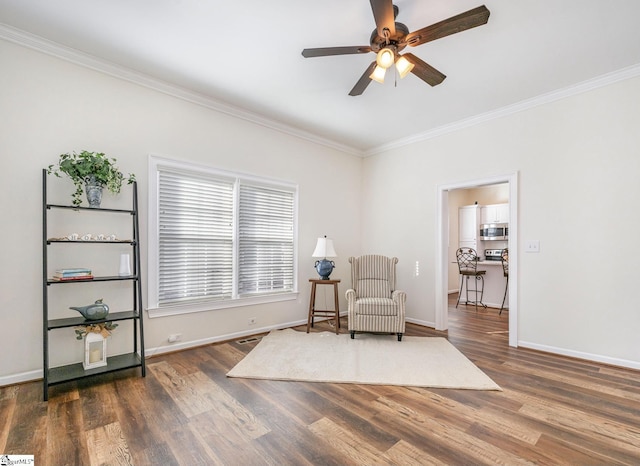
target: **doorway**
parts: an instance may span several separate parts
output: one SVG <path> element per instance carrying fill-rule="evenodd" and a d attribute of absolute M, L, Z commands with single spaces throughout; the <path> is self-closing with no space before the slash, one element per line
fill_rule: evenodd
<path fill-rule="evenodd" d="M 510 270 L 509 283 L 509 346 L 517 347 L 518 287 L 517 275 L 518 265 L 518 209 L 517 184 L 518 172 L 506 175 L 470 180 L 469 181 L 438 186 L 437 219 L 437 240 L 436 255 L 437 259 L 436 276 L 436 330 L 444 330 L 448 329 L 448 295 L 449 287 L 448 282 L 449 212 L 449 192 L 458 189 L 468 189 L 503 183 L 508 183 L 509 189 L 509 266 Z"/>

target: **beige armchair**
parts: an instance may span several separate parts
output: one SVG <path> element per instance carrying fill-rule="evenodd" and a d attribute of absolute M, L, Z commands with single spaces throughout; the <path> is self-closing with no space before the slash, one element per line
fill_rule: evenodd
<path fill-rule="evenodd" d="M 353 340 L 356 332 L 367 332 L 396 333 L 400 342 L 405 331 L 405 311 L 406 293 L 396 289 L 396 265 L 399 259 L 378 255 L 366 255 L 358 257 L 350 257 L 352 288 L 346 291 L 346 297 L 348 305 L 348 329 Z"/>

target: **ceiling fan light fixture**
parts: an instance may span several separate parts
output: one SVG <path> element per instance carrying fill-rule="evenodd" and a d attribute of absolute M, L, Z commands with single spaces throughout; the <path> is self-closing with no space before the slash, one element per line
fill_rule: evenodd
<path fill-rule="evenodd" d="M 405 57 L 401 56 L 397 59 L 395 65 L 401 79 L 405 77 L 407 74 L 411 72 L 414 67 L 414 64 L 409 62 Z"/>
<path fill-rule="evenodd" d="M 386 69 L 390 67 L 394 63 L 395 59 L 395 52 L 390 47 L 386 47 L 382 49 L 377 53 L 376 63 L 380 67 Z"/>
<path fill-rule="evenodd" d="M 378 65 L 379 66 L 376 66 L 373 72 L 369 77 L 373 80 L 381 84 L 383 84 L 386 71 L 386 69 Z"/>

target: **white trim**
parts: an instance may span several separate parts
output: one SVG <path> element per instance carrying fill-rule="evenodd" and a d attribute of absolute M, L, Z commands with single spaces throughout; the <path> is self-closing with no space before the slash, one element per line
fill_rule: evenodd
<path fill-rule="evenodd" d="M 361 157 L 364 153 L 358 149 L 312 133 L 273 119 L 215 99 L 211 97 L 165 81 L 91 55 L 1 23 L 0 24 L 0 38 L 84 67 L 184 100 L 222 113 L 240 119 L 343 152 Z"/>
<path fill-rule="evenodd" d="M 204 95 L 96 57 L 4 24 L 0 22 L 0 38 L 102 73 L 131 82 L 186 101 L 305 140 L 325 146 L 354 156 L 366 157 L 437 137 L 495 119 L 615 83 L 640 76 L 640 65 L 635 65 L 584 81 L 574 85 L 515 103 L 510 105 L 457 121 L 365 150 L 359 149 L 274 120 L 268 117 L 225 103 Z"/>
<path fill-rule="evenodd" d="M 215 310 L 278 302 L 297 300 L 299 295 L 299 291 L 295 291 L 285 293 L 233 299 L 217 301 L 205 301 L 196 303 L 180 304 L 173 306 L 167 306 L 160 308 L 151 308 L 147 309 L 149 318 L 163 317 L 168 316 L 210 311 Z"/>
<path fill-rule="evenodd" d="M 147 348 L 145 352 L 147 364 L 153 362 L 148 360 L 156 355 L 189 349 L 216 343 L 236 340 L 244 337 L 268 333 L 273 330 L 278 330 L 286 328 L 290 328 L 302 325 L 306 325 L 308 319 L 295 321 L 274 325 L 267 326 L 240 331 L 193 341 L 167 345 L 151 348 Z"/>
<path fill-rule="evenodd" d="M 365 157 L 388 151 L 419 142 L 431 139 L 492 120 L 500 118 L 539 106 L 612 84 L 620 81 L 634 78 L 640 76 L 640 65 L 634 65 L 560 89 L 493 110 L 435 128 L 404 138 L 393 141 L 365 151 L 363 155 Z"/>
<path fill-rule="evenodd" d="M 422 326 L 430 328 L 436 328 L 436 326 L 435 322 L 427 321 L 413 318 L 409 317 L 405 317 L 405 321 L 409 323 L 411 323 Z"/>
<path fill-rule="evenodd" d="M 17 384 L 22 383 L 34 381 L 43 379 L 43 370 L 41 369 L 32 371 L 24 372 L 0 377 L 0 387 L 8 386 Z"/>
<path fill-rule="evenodd" d="M 538 351 L 575 358 L 615 366 L 633 369 L 640 370 L 640 362 L 631 360 L 615 358 L 591 353 L 587 353 L 563 348 L 522 341 L 520 341 L 518 345 L 522 348 L 526 348 Z"/>
<path fill-rule="evenodd" d="M 518 211 L 518 171 L 509 174 L 494 176 L 437 186 L 436 249 L 435 279 L 436 305 L 436 330 L 446 330 L 448 326 L 448 260 L 447 256 L 448 244 L 448 192 L 455 189 L 470 188 L 501 183 L 509 182 L 509 200 L 510 212 L 509 237 L 509 346 L 518 347 L 517 331 L 518 327 Z"/>

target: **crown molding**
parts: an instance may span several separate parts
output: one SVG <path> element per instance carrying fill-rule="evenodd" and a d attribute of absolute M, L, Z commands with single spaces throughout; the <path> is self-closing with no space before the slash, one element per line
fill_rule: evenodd
<path fill-rule="evenodd" d="M 93 56 L 80 51 L 4 24 L 0 22 L 0 38 L 75 64 L 96 71 L 193 103 L 239 119 L 247 121 L 273 130 L 352 155 L 363 156 L 363 151 L 354 147 L 339 143 L 293 126 L 278 121 L 233 105 L 222 102 L 211 97 L 150 76 L 131 69 Z"/>
<path fill-rule="evenodd" d="M 479 124 L 526 110 L 589 91 L 615 83 L 640 76 L 640 65 L 635 65 L 613 72 L 570 86 L 488 112 L 445 125 L 411 136 L 394 141 L 365 151 L 363 156 L 367 157 L 437 137 Z"/>
<path fill-rule="evenodd" d="M 222 102 L 211 97 L 107 61 L 7 25 L 0 22 L 0 38 L 93 70 L 205 107 L 224 114 L 351 155 L 366 157 L 378 154 L 427 140 L 506 116 L 635 77 L 640 76 L 640 65 L 635 65 L 610 73 L 561 89 L 478 115 L 477 115 L 365 150 L 358 149 L 278 121 L 233 105 Z"/>

